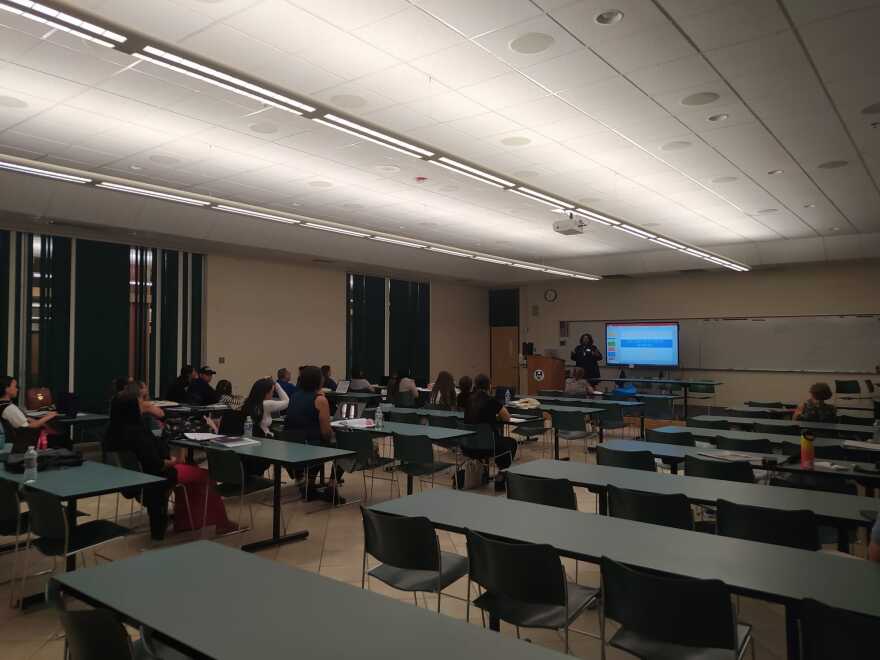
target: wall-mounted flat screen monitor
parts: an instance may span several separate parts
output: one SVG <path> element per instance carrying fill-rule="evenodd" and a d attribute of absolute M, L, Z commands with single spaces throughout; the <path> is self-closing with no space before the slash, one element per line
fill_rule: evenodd
<path fill-rule="evenodd" d="M 627 322 L 627 323 L 606 323 L 606 364 L 611 365 L 656 366 L 673 367 L 679 364 L 679 324 L 675 322 Z"/>

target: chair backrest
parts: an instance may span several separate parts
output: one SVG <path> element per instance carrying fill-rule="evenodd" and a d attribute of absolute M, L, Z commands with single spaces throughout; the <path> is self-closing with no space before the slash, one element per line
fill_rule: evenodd
<path fill-rule="evenodd" d="M 506 477 L 507 485 L 507 495 L 508 499 L 523 501 L 573 510 L 577 510 L 577 502 L 574 490 L 570 482 L 566 479 L 548 479 L 521 475 L 508 472 Z"/>
<path fill-rule="evenodd" d="M 553 427 L 560 431 L 579 431 L 584 432 L 586 428 L 585 423 L 585 414 L 577 412 L 561 411 L 553 410 L 551 413 Z"/>
<path fill-rule="evenodd" d="M 623 406 L 615 405 L 609 405 L 596 415 L 600 423 L 606 425 L 610 423 L 623 423 Z"/>
<path fill-rule="evenodd" d="M 463 449 L 467 449 L 477 451 L 493 451 L 495 444 L 495 432 L 492 426 L 486 423 L 472 425 L 464 423 L 462 419 L 457 419 L 457 427 L 464 430 L 471 430 L 476 432 L 473 435 L 462 437 L 460 441 L 460 445 Z"/>
<path fill-rule="evenodd" d="M 875 386 L 873 381 L 869 378 L 864 380 L 866 387 L 867 392 L 872 393 L 875 391 Z"/>
<path fill-rule="evenodd" d="M 458 428 L 457 417 L 452 415 L 447 416 L 445 415 L 431 415 L 427 417 L 429 426 L 445 428 Z"/>
<path fill-rule="evenodd" d="M 720 430 L 729 430 L 731 427 L 730 423 L 726 420 L 701 420 L 692 418 L 687 420 L 687 426 L 690 426 L 698 428 L 704 428 Z"/>
<path fill-rule="evenodd" d="M 118 617 L 112 611 L 104 609 L 95 609 L 91 610 L 61 610 L 59 614 L 68 647 L 70 660 L 104 660 L 109 657 L 118 660 L 130 660 L 133 656 L 130 639 Z"/>
<path fill-rule="evenodd" d="M 639 522 L 648 523 L 689 530 L 693 530 L 693 515 L 689 500 L 682 494 L 658 494 L 620 488 L 610 484 L 607 486 L 609 515 Z"/>
<path fill-rule="evenodd" d="M 604 614 L 627 629 L 662 642 L 701 647 L 735 649 L 737 645 L 736 623 L 728 589 L 720 580 L 668 577 L 640 571 L 602 556 L 600 564 Z"/>
<path fill-rule="evenodd" d="M 374 448 L 372 436 L 369 432 L 361 429 L 338 430 L 335 436 L 337 448 L 341 450 L 351 451 L 355 452 L 356 466 L 361 467 L 367 466 L 372 462 Z"/>
<path fill-rule="evenodd" d="M 244 432 L 244 415 L 238 411 L 228 411 L 223 413 L 220 422 L 218 431 L 220 435 L 229 436 L 241 436 Z M 253 430 L 256 431 L 259 425 L 256 425 Z"/>
<path fill-rule="evenodd" d="M 656 464 L 655 459 L 652 453 L 648 451 L 633 451 L 617 450 L 611 449 L 600 444 L 596 447 L 597 453 L 597 461 L 598 465 L 642 470 L 647 471 L 656 471 Z"/>
<path fill-rule="evenodd" d="M 417 424 L 421 424 L 422 417 L 418 413 L 402 412 L 393 411 L 391 414 L 392 421 L 400 423 Z"/>
<path fill-rule="evenodd" d="M 780 425 L 764 424 L 756 422 L 751 430 L 756 433 L 767 434 L 774 434 L 791 435 L 795 436 L 800 435 L 800 429 L 795 425 Z"/>
<path fill-rule="evenodd" d="M 652 419 L 672 419 L 674 415 L 672 399 L 647 397 L 639 399 L 644 405 L 644 411 L 645 417 Z"/>
<path fill-rule="evenodd" d="M 308 440 L 310 434 L 309 430 L 303 429 L 286 429 L 275 433 L 276 439 L 287 442 L 302 444 L 309 444 Z"/>
<path fill-rule="evenodd" d="M 776 401 L 765 402 L 757 401 L 746 401 L 745 405 L 750 407 L 769 408 L 783 408 L 784 406 L 782 402 Z"/>
<path fill-rule="evenodd" d="M 840 658 L 858 658 L 870 655 L 869 649 L 876 647 L 880 619 L 832 607 L 811 599 L 804 599 L 800 607 L 802 660 L 836 660 Z"/>
<path fill-rule="evenodd" d="M 15 482 L 4 480 L 0 480 L 0 534 L 5 535 L 14 534 L 16 529 L 20 512 L 20 502 L 18 494 L 18 486 Z"/>
<path fill-rule="evenodd" d="M 861 425 L 868 426 L 873 426 L 874 422 L 873 418 L 842 414 L 838 418 L 838 423 L 841 424 Z"/>
<path fill-rule="evenodd" d="M 719 498 L 717 505 L 717 534 L 754 541 L 809 550 L 820 550 L 818 526 L 815 514 L 808 510 L 792 510 L 788 511 L 736 504 Z"/>
<path fill-rule="evenodd" d="M 386 514 L 361 507 L 365 542 L 365 551 L 383 563 L 402 569 L 434 571 L 440 571 L 440 548 L 436 533 L 429 519 L 425 517 L 405 517 Z"/>
<path fill-rule="evenodd" d="M 403 392 L 399 392 L 394 398 L 393 404 L 397 407 L 414 407 L 416 400 L 416 396 L 410 391 L 405 391 Z"/>
<path fill-rule="evenodd" d="M 243 466 L 241 456 L 233 451 L 222 449 L 208 449 L 207 454 L 209 475 L 212 480 L 219 483 L 239 485 L 243 484 L 245 479 Z"/>
<path fill-rule="evenodd" d="M 753 452 L 770 454 L 773 453 L 773 447 L 771 442 L 767 439 L 745 439 L 731 438 L 719 435 L 715 437 L 717 447 L 724 450 Z"/>
<path fill-rule="evenodd" d="M 466 530 L 470 578 L 491 594 L 527 603 L 555 605 L 565 605 L 567 597 L 566 578 L 562 564 L 557 552 L 552 546 L 546 544 L 512 543 Z"/>
<path fill-rule="evenodd" d="M 746 461 L 730 461 L 724 460 L 702 459 L 688 454 L 685 458 L 685 472 L 686 476 L 692 476 L 748 483 L 755 483 L 754 474 L 750 463 Z"/>
<path fill-rule="evenodd" d="M 693 435 L 689 431 L 663 432 L 651 429 L 646 430 L 646 437 L 647 441 L 651 442 L 683 446 L 695 447 L 695 440 Z"/>
<path fill-rule="evenodd" d="M 859 380 L 852 379 L 854 380 L 835 380 L 835 392 L 838 394 L 859 394 L 861 391 Z"/>
<path fill-rule="evenodd" d="M 433 445 L 431 439 L 427 436 L 400 435 L 395 433 L 393 436 L 394 458 L 404 464 L 408 463 L 417 464 L 429 464 L 434 462 L 434 458 Z"/>
<path fill-rule="evenodd" d="M 757 419 L 766 419 L 770 418 L 774 416 L 770 412 L 761 410 L 744 410 L 740 411 L 731 411 L 732 414 L 736 414 L 737 416 L 750 418 Z"/>
<path fill-rule="evenodd" d="M 697 382 L 691 383 L 688 387 L 689 393 L 700 394 L 715 394 L 715 385 L 711 383 L 702 383 Z"/>
<path fill-rule="evenodd" d="M 57 497 L 35 489 L 25 487 L 23 491 L 24 499 L 28 506 L 29 514 L 29 524 L 31 532 L 44 539 L 64 543 L 67 536 L 67 525 L 64 511 L 61 502 Z"/>

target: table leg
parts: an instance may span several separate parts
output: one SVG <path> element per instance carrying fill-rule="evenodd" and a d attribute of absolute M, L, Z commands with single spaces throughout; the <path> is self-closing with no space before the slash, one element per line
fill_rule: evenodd
<path fill-rule="evenodd" d="M 837 525 L 837 547 L 838 551 L 849 554 L 850 552 L 849 536 L 848 529 L 843 525 Z"/>
<path fill-rule="evenodd" d="M 560 457 L 559 450 L 559 433 L 558 429 L 554 428 L 554 459 L 558 461 Z"/>
<path fill-rule="evenodd" d="M 604 443 L 604 427 L 600 420 L 599 427 L 599 442 L 600 444 Z"/>
<path fill-rule="evenodd" d="M 291 542 L 303 540 L 307 538 L 309 533 L 308 530 L 302 530 L 291 533 L 284 536 L 281 535 L 281 511 L 282 507 L 281 498 L 281 476 L 282 466 L 278 463 L 273 464 L 273 529 L 271 538 L 246 544 L 242 546 L 242 550 L 248 552 L 254 552 L 271 547 L 285 544 Z"/>
<path fill-rule="evenodd" d="M 603 489 L 599 489 L 597 493 L 598 509 L 599 515 L 607 515 L 607 491 Z"/>
<path fill-rule="evenodd" d="M 414 480 L 412 475 L 408 473 L 407 478 L 407 495 L 412 495 L 413 493 L 413 485 Z"/>
<path fill-rule="evenodd" d="M 800 656 L 800 644 L 798 622 L 798 616 L 793 604 L 788 604 L 785 606 L 786 628 L 786 654 L 787 660 L 799 660 Z"/>
<path fill-rule="evenodd" d="M 645 423 L 645 411 L 644 406 L 641 411 L 640 420 L 640 436 L 643 440 L 646 438 Z"/>
<path fill-rule="evenodd" d="M 683 394 L 684 398 L 683 403 L 684 419 L 687 420 L 689 415 L 688 408 L 688 388 L 686 384 L 682 384 Z"/>
<path fill-rule="evenodd" d="M 671 474 L 677 474 L 678 472 L 678 461 L 671 461 L 670 464 L 670 470 Z"/>
<path fill-rule="evenodd" d="M 500 632 L 500 619 L 497 617 L 490 614 L 489 619 L 489 629 L 496 632 Z"/>
<path fill-rule="evenodd" d="M 71 534 L 76 526 L 77 522 L 77 499 L 71 499 L 67 501 L 66 509 L 66 513 L 68 528 Z M 76 570 L 76 555 L 69 555 L 66 560 L 66 571 L 70 572 Z"/>

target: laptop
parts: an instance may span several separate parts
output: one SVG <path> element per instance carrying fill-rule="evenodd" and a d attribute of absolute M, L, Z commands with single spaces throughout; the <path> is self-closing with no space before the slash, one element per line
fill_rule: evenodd
<path fill-rule="evenodd" d="M 56 409 L 60 416 L 67 419 L 76 418 L 80 410 L 80 404 L 78 395 L 72 392 L 59 392 L 56 404 Z"/>
<path fill-rule="evenodd" d="M 338 394 L 344 394 L 348 392 L 350 385 L 350 380 L 342 380 L 337 383 L 337 387 L 335 391 Z"/>

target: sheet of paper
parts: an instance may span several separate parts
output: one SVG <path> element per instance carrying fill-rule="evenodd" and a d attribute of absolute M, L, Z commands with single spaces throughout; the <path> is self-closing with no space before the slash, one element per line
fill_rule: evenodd
<path fill-rule="evenodd" d="M 224 436 L 212 433 L 190 432 L 192 433 L 185 433 L 184 436 L 187 439 L 194 441 L 206 441 L 216 439 Z"/>

